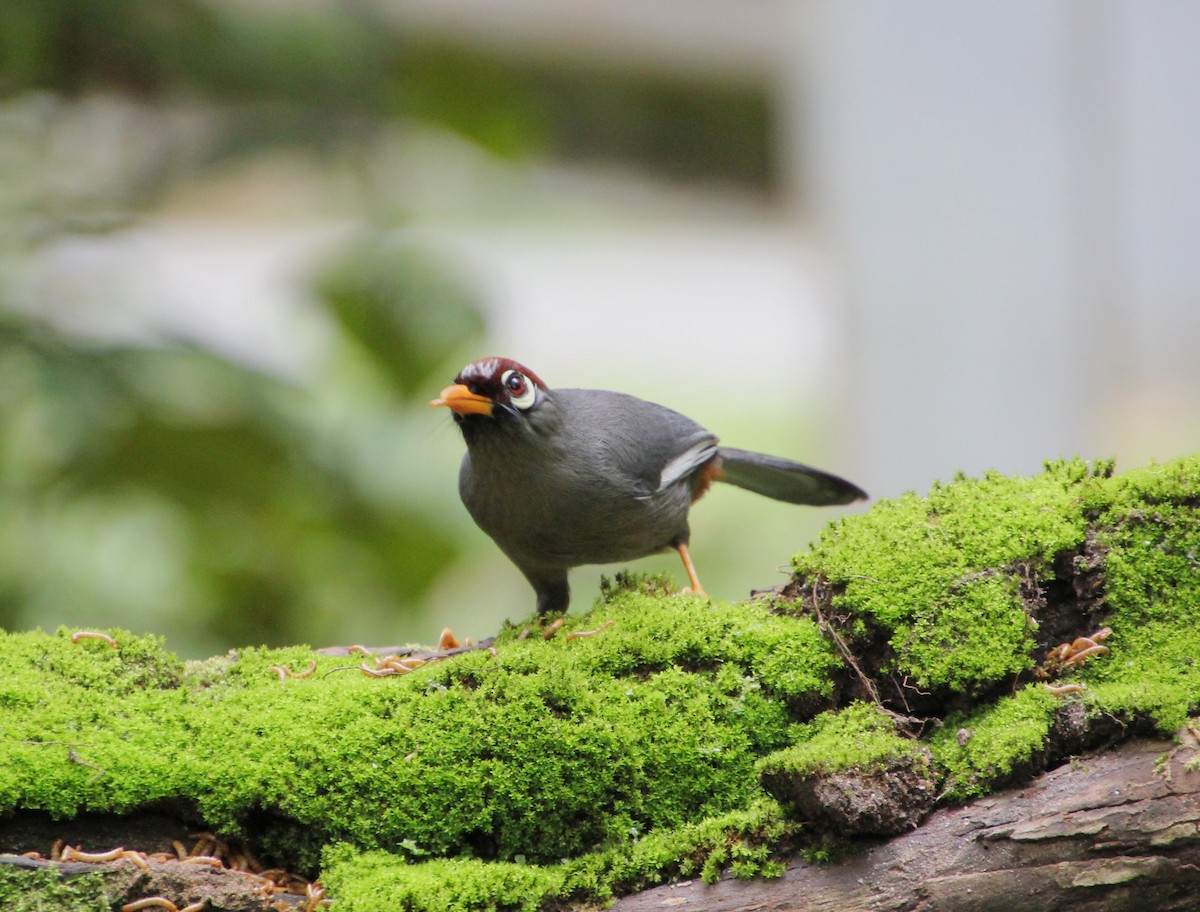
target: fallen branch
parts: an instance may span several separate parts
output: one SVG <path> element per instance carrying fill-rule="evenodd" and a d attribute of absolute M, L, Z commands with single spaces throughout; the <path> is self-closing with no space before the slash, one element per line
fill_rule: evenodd
<path fill-rule="evenodd" d="M 939 810 L 913 832 L 868 847 L 855 857 L 827 867 L 793 861 L 780 879 L 747 881 L 728 879 L 709 885 L 697 881 L 651 889 L 616 902 L 613 912 L 643 912 L 681 906 L 693 912 L 742 912 L 790 909 L 869 912 L 1011 912 L 1015 909 L 1162 912 L 1195 909 L 1200 882 L 1200 772 L 1187 766 L 1200 758 L 1194 738 L 1187 732 L 1181 745 L 1135 740 L 1099 756 L 1076 761 L 1041 776 L 1025 787 L 1000 793 L 959 808 Z"/>

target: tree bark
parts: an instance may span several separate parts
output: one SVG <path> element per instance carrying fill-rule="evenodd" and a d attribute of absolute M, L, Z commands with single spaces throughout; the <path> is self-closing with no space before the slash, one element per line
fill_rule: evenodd
<path fill-rule="evenodd" d="M 780 879 L 751 881 L 727 879 L 710 886 L 697 881 L 655 888 L 616 902 L 615 912 L 657 912 L 674 907 L 711 912 L 766 912 L 770 910 L 836 910 L 840 912 L 1015 912 L 1026 909 L 1099 912 L 1193 910 L 1200 908 L 1200 772 L 1187 766 L 1200 760 L 1196 737 L 1186 730 L 1181 743 L 1132 741 L 1103 754 L 1076 760 L 1040 776 L 1025 787 L 1001 792 L 960 808 L 939 810 L 913 831 L 885 842 L 868 843 L 854 858 L 821 867 L 794 860 Z"/>

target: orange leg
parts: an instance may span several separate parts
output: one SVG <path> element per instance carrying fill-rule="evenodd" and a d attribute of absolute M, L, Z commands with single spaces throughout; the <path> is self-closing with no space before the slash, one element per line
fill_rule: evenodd
<path fill-rule="evenodd" d="M 704 589 L 699 580 L 686 543 L 681 543 L 676 545 L 676 549 L 679 554 L 689 578 L 690 583 L 690 587 L 693 593 L 707 598 L 707 594 Z"/>

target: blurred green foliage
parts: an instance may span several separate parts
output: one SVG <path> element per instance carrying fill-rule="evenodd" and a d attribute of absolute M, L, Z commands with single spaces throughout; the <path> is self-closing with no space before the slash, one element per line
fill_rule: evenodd
<path fill-rule="evenodd" d="M 374 366 L 401 392 L 411 396 L 426 388 L 438 368 L 444 366 L 447 353 L 455 350 L 464 338 L 477 334 L 482 328 L 477 303 L 465 287 L 427 254 L 386 237 L 366 239 L 316 282 L 316 288 L 340 323 L 342 329 L 364 350 Z"/>
<path fill-rule="evenodd" d="M 340 364 L 314 380 L 326 387 L 319 398 L 311 388 L 265 375 L 189 346 L 138 347 L 89 345 L 27 318 L 5 315 L 0 323 L 0 623 L 9 628 L 62 621 L 101 623 L 145 616 L 150 627 L 211 648 L 238 643 L 282 643 L 336 636 L 348 613 L 386 618 L 418 600 L 459 551 L 456 529 L 420 504 L 374 486 L 345 451 L 354 445 L 353 428 L 398 421 L 410 400 L 480 328 L 478 312 L 465 292 L 428 261 L 406 253 L 413 270 L 397 269 L 382 285 L 361 284 L 354 268 L 365 255 L 357 248 L 321 282 L 344 326 Z M 322 418 L 321 396 L 355 404 L 339 410 L 334 423 Z M 421 356 L 387 358 L 387 344 L 399 336 Z M 407 319 L 418 297 L 439 320 Z M 359 347 L 354 328 L 384 328 Z"/>
<path fill-rule="evenodd" d="M 402 479 L 382 486 L 362 453 L 374 447 L 389 447 L 398 466 L 419 459 L 405 416 L 461 364 L 483 328 L 476 297 L 449 266 L 390 238 L 391 221 L 371 225 L 333 261 L 315 269 L 312 292 L 327 317 L 331 354 L 301 383 L 270 376 L 187 344 L 112 344 L 75 336 L 38 319 L 38 300 L 12 310 L 23 266 L 54 241 L 123 229 L 167 192 L 217 162 L 237 162 L 270 145 L 318 151 L 353 143 L 407 112 L 450 121 L 473 85 L 439 75 L 434 92 L 415 86 L 430 81 L 407 63 L 407 42 L 360 10 L 229 10 L 185 0 L 165 5 L 151 0 L 16 0 L 0 8 L 0 114 L 20 121 L 31 143 L 9 142 L 18 162 L 0 184 L 0 626 L 125 623 L 167 633 L 181 653 L 197 655 L 243 643 L 329 642 L 351 628 L 387 637 L 461 551 L 461 524 L 436 512 Z M 95 93 L 151 110 L 184 104 L 204 111 L 208 130 L 197 150 L 167 143 L 142 169 L 137 161 L 104 165 L 79 180 L 77 165 L 93 166 L 87 148 L 54 159 L 46 133 Z M 520 123 L 503 130 L 507 136 L 532 135 Z M 487 129 L 471 138 L 487 143 Z"/>
<path fill-rule="evenodd" d="M 0 6 L 0 95 L 44 89 L 72 97 L 90 90 L 116 91 L 151 103 L 183 98 L 208 101 L 224 108 L 225 153 L 266 142 L 327 146 L 406 116 L 447 127 L 494 154 L 509 156 L 539 153 L 575 160 L 621 161 L 677 179 L 728 182 L 769 195 L 778 180 L 772 155 L 770 101 L 764 85 L 752 79 L 700 81 L 646 70 L 505 54 L 402 32 L 377 6 L 367 3 L 312 5 L 215 4 L 198 0 L 8 0 Z"/>
<path fill-rule="evenodd" d="M 184 656 L 242 644 L 344 641 L 350 615 L 359 632 L 388 637 L 462 551 L 464 520 L 422 489 L 420 434 L 432 425 L 423 403 L 477 348 L 483 328 L 477 298 L 450 266 L 394 238 L 406 206 L 373 194 L 372 141 L 404 122 L 431 122 L 496 155 L 616 158 L 685 178 L 731 179 L 759 189 L 770 186 L 765 94 L 755 86 L 698 86 L 658 75 L 592 71 L 500 56 L 404 33 L 370 4 L 259 5 L 185 0 L 8 0 L 0 5 L 0 626 L 119 625 L 165 633 Z M 331 354 L 301 382 L 268 375 L 185 343 L 116 344 L 71 334 L 41 319 L 41 303 L 20 283 L 28 265 L 55 242 L 122 231 L 137 224 L 177 188 L 274 149 L 361 163 L 360 236 L 332 262 L 313 270 L 310 295 L 327 321 Z"/>

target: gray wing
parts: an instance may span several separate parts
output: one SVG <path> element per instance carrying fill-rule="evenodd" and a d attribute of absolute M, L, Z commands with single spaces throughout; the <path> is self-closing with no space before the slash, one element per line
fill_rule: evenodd
<path fill-rule="evenodd" d="M 687 477 L 717 452 L 718 438 L 699 424 L 674 410 L 626 394 L 604 391 L 561 389 L 554 393 L 571 415 L 572 432 L 586 437 L 587 448 L 598 455 L 606 469 L 618 477 L 612 478 L 638 498 L 648 498 Z"/>

